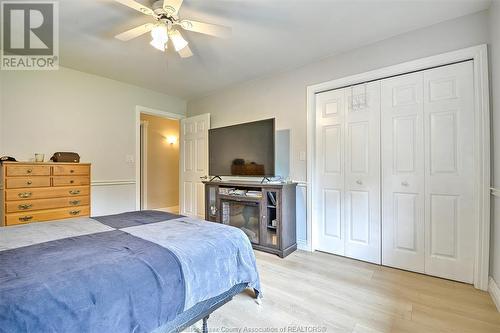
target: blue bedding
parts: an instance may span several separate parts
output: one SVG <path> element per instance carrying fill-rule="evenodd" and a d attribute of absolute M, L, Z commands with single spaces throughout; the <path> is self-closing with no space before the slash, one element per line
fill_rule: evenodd
<path fill-rule="evenodd" d="M 93 219 L 98 221 L 110 227 L 118 229 L 129 227 L 142 225 L 169 220 L 182 217 L 183 216 L 166 212 L 150 210 L 145 210 L 143 211 L 139 211 L 129 212 L 105 216 L 93 217 Z"/>
<path fill-rule="evenodd" d="M 64 239 L 6 251 L 0 253 L 0 332 L 149 332 L 163 323 L 173 319 L 184 307 L 185 291 L 181 265 L 171 251 L 153 243 L 144 241 L 121 231 L 111 231 Z"/>
<path fill-rule="evenodd" d="M 135 213 L 121 216 L 122 223 L 116 217 L 104 219 L 110 227 L 135 226 L 103 232 L 103 228 L 96 228 L 97 232 L 74 237 L 74 230 L 65 238 L 59 234 L 60 239 L 39 242 L 35 239 L 24 240 L 31 225 L 4 228 L 0 228 L 0 238 L 22 240 L 20 247 L 0 252 L 0 332 L 150 332 L 173 321 L 179 315 L 201 303 L 225 292 L 237 285 L 246 284 L 260 292 L 259 279 L 251 246 L 247 238 L 239 229 L 181 217 L 168 221 L 170 216 L 147 213 L 143 215 Z M 149 235 L 156 233 L 158 239 Z M 12 237 L 17 232 L 21 237 Z"/>
<path fill-rule="evenodd" d="M 184 217 L 179 219 L 122 229 L 130 234 L 155 243 L 169 249 L 179 258 L 184 274 L 186 289 L 186 309 L 199 302 L 218 295 L 228 290 L 234 285 L 246 282 L 259 293 L 260 283 L 252 247 L 246 235 L 238 228 L 231 227 L 221 224 Z"/>

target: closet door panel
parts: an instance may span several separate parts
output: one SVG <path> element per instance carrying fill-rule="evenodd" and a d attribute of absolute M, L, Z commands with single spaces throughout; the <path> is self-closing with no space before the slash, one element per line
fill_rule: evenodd
<path fill-rule="evenodd" d="M 474 200 L 474 162 L 473 157 L 474 131 L 473 62 L 468 62 L 447 66 L 425 71 L 424 76 L 425 145 L 426 149 L 425 181 L 426 193 L 425 197 L 426 213 L 425 226 L 426 250 L 425 273 L 472 284 L 475 248 L 474 238 L 476 219 Z"/>
<path fill-rule="evenodd" d="M 318 250 L 324 251 L 340 255 L 344 255 L 344 205 L 344 142 L 345 88 L 319 94 L 316 97 L 316 149 L 315 153 L 316 161 L 315 199 L 313 203 L 313 208 L 318 219 Z"/>
<path fill-rule="evenodd" d="M 382 263 L 385 265 L 423 273 L 425 269 L 424 228 L 424 158 L 423 97 L 423 72 L 381 80 L 381 104 L 382 180 Z"/>
<path fill-rule="evenodd" d="M 380 81 L 345 89 L 347 98 L 345 122 L 346 141 L 345 150 L 345 201 L 345 255 L 349 257 L 380 264 L 381 260 L 380 190 Z"/>

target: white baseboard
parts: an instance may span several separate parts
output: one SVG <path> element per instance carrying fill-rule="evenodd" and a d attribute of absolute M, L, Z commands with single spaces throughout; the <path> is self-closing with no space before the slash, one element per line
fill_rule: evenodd
<path fill-rule="evenodd" d="M 489 277 L 489 283 L 488 290 L 496 306 L 498 311 L 500 312 L 500 288 L 492 277 Z"/>
<path fill-rule="evenodd" d="M 308 251 L 310 251 L 310 249 L 307 243 L 307 241 L 303 240 L 297 240 L 297 248 L 301 250 Z"/>

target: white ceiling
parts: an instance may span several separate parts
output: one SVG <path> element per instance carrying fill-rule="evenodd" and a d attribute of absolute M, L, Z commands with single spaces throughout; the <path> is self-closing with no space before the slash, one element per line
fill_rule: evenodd
<path fill-rule="evenodd" d="M 190 32 L 183 32 L 195 55 L 187 59 L 182 59 L 170 49 L 165 55 L 149 46 L 150 35 L 147 34 L 129 42 L 122 42 L 112 38 L 115 34 L 143 23 L 149 22 L 151 18 L 111 0 L 64 0 L 60 2 L 60 64 L 64 66 L 107 77 L 188 99 L 194 98 L 235 83 L 301 66 L 325 57 L 406 32 L 486 9 L 490 6 L 490 0 L 401 0 L 397 1 L 381 0 L 185 0 L 180 12 L 181 17 L 231 26 L 233 30 L 232 38 L 225 40 Z M 149 7 L 154 0 L 138 0 Z"/>

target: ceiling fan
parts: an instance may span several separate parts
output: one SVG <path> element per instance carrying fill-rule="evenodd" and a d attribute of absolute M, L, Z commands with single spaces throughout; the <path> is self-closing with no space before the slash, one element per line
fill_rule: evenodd
<path fill-rule="evenodd" d="M 228 38 L 231 34 L 231 28 L 223 26 L 196 21 L 189 19 L 181 19 L 179 16 L 179 10 L 184 0 L 159 0 L 155 2 L 151 9 L 133 0 L 114 0 L 120 3 L 138 11 L 153 18 L 154 22 L 144 24 L 119 34 L 114 37 L 122 41 L 128 41 L 151 31 L 152 40 L 149 44 L 160 51 L 166 51 L 168 45 L 168 40 L 170 39 L 176 51 L 183 59 L 193 55 L 188 43 L 183 37 L 180 31 L 181 29 L 223 38 Z"/>

